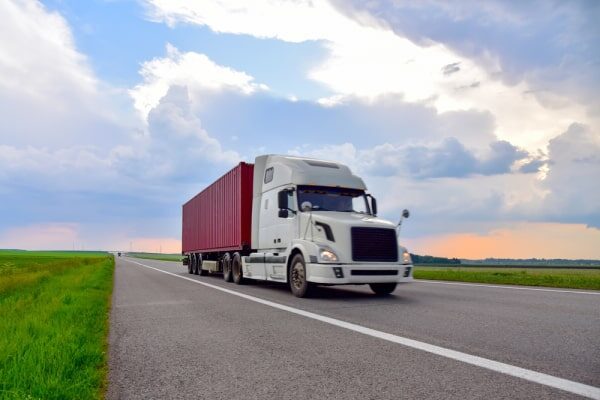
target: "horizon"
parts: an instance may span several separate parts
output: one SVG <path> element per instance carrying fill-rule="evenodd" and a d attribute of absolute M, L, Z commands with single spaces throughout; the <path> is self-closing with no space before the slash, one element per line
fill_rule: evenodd
<path fill-rule="evenodd" d="M 109 253 L 116 252 L 136 254 L 177 255 L 183 255 L 182 251 L 178 252 L 143 251 L 133 250 L 132 251 L 120 249 L 74 249 L 32 249 L 10 248 L 0 248 L 0 252 L 4 251 L 27 252 L 63 252 L 67 253 L 72 252 L 105 252 Z M 412 256 L 416 255 L 420 257 L 430 257 L 446 259 L 450 260 L 455 259 L 462 261 L 535 261 L 568 261 L 572 262 L 577 261 L 585 261 L 600 262 L 600 259 L 572 258 L 538 258 L 534 257 L 530 258 L 500 258 L 490 257 L 477 259 L 456 257 L 445 257 L 432 254 L 416 254 L 411 252 Z"/>
<path fill-rule="evenodd" d="M 257 155 L 271 153 L 327 159 L 346 164 L 363 179 L 378 203 L 380 216 L 395 222 L 406 207 L 412 215 L 402 226 L 401 240 L 411 253 L 463 259 L 600 259 L 600 186 L 592 183 L 600 181 L 600 82 L 598 50 L 600 5 L 592 2 L 535 2 L 519 5 L 494 0 L 481 5 L 461 1 L 449 7 L 442 2 L 278 2 L 257 1 L 248 6 L 227 0 L 214 5 L 200 0 L 183 3 L 152 0 L 84 3 L 71 0 L 17 0 L 0 3 L 3 36 L 11 38 L 0 43 L 0 190 L 3 206 L 0 222 L 0 248 L 63 250 L 81 248 L 116 248 L 179 253 L 181 249 L 181 205 L 239 162 L 252 162 Z"/>

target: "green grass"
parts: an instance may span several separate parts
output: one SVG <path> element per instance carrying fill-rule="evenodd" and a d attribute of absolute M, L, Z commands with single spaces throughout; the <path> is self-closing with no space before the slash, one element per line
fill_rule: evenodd
<path fill-rule="evenodd" d="M 528 268 L 475 267 L 471 266 L 463 267 L 454 266 L 450 267 L 415 266 L 414 275 L 415 279 L 422 279 L 482 283 L 536 286 L 563 288 L 583 289 L 600 290 L 600 269 L 587 269 L 565 268 L 560 269 Z"/>
<path fill-rule="evenodd" d="M 102 398 L 106 387 L 106 357 L 108 324 L 114 265 L 114 258 L 106 253 L 76 252 L 28 252 L 0 251 L 0 398 L 15 399 L 79 399 Z"/>
<path fill-rule="evenodd" d="M 149 259 L 165 261 L 172 261 L 181 262 L 182 258 L 181 254 L 172 254 L 152 253 L 126 253 L 127 256 L 144 259 Z"/>

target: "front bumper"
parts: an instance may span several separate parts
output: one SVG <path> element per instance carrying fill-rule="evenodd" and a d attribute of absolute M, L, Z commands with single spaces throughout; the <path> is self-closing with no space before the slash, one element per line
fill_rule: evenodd
<path fill-rule="evenodd" d="M 389 264 L 327 264 L 309 263 L 306 265 L 307 271 L 307 281 L 315 283 L 330 284 L 355 284 L 384 283 L 391 282 L 404 283 L 413 281 L 413 265 Z"/>

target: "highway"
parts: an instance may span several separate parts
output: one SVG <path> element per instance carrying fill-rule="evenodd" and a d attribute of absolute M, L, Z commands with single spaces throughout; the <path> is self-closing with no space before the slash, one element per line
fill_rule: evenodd
<path fill-rule="evenodd" d="M 366 286 L 323 287 L 310 299 L 297 299 L 281 284 L 253 282 L 240 286 L 224 282 L 220 276 L 193 276 L 179 263 L 117 257 L 109 336 L 109 374 L 108 399 L 150 398 L 253 399 L 395 399 L 402 398 L 461 399 L 600 398 L 600 292 L 506 287 L 490 285 L 454 284 L 420 281 L 400 286 L 390 297 L 375 297 Z"/>

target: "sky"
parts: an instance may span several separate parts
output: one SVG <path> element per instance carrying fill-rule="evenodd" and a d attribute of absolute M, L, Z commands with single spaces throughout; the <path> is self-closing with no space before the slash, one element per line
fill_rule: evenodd
<path fill-rule="evenodd" d="M 405 207 L 412 215 L 403 225 L 400 239 L 413 253 L 464 258 L 600 258 L 600 81 L 600 3 L 596 1 L 447 1 L 437 0 L 304 1 L 102 0 L 5 0 L 0 7 L 0 248 L 45 249 L 109 249 L 180 252 L 182 203 L 241 161 L 252 162 L 257 155 L 273 153 L 309 156 L 343 162 L 364 179 L 379 204 L 380 215 L 395 221 Z"/>

